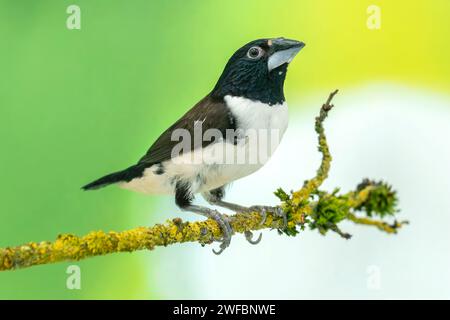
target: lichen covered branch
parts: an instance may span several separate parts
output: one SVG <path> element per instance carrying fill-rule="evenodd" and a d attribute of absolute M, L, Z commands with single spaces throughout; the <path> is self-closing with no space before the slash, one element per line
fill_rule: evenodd
<path fill-rule="evenodd" d="M 318 135 L 319 149 L 322 155 L 322 160 L 315 177 L 305 182 L 302 188 L 290 194 L 279 188 L 274 194 L 281 200 L 281 207 L 288 215 L 288 225 L 283 229 L 283 218 L 268 212 L 265 222 L 261 225 L 262 217 L 260 213 L 237 213 L 229 217 L 231 226 L 236 234 L 263 229 L 276 229 L 282 234 L 294 236 L 308 227 L 313 230 L 317 230 L 322 234 L 332 231 L 347 239 L 351 237 L 337 226 L 340 222 L 347 220 L 357 224 L 373 226 L 386 233 L 395 233 L 405 222 L 388 223 L 383 219 L 396 215 L 397 195 L 387 183 L 377 182 L 366 179 L 351 192 L 340 194 L 338 189 L 328 192 L 320 190 L 321 185 L 328 175 L 332 158 L 328 146 L 323 126 L 324 121 L 333 106 L 331 102 L 337 90 L 329 96 L 316 119 L 315 128 Z M 210 219 L 194 222 L 183 222 L 179 217 L 165 223 L 149 227 L 141 227 L 121 232 L 111 232 L 95 231 L 81 237 L 70 234 L 59 235 L 54 242 L 33 242 L 14 247 L 0 248 L 0 271 L 16 269 L 64 261 L 76 261 L 90 257 L 119 252 L 129 252 L 146 249 L 151 250 L 158 246 L 168 246 L 176 243 L 195 242 L 205 245 L 221 239 L 222 231 L 217 223 Z"/>

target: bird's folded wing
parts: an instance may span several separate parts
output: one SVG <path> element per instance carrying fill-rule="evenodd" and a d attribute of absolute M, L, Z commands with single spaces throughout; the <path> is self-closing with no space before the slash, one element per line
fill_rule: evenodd
<path fill-rule="evenodd" d="M 235 129 L 235 121 L 229 109 L 223 100 L 217 100 L 212 98 L 208 95 L 200 101 L 191 109 L 163 133 L 150 148 L 144 156 L 139 160 L 138 164 L 142 164 L 148 166 L 162 162 L 171 159 L 173 148 L 181 141 L 172 138 L 172 133 L 177 129 L 183 129 L 188 131 L 190 136 L 191 150 L 196 148 L 203 147 L 215 142 L 216 140 L 206 141 L 201 137 L 201 144 L 194 144 L 194 127 L 196 122 L 201 122 L 202 133 L 209 129 L 218 129 L 221 133 L 224 140 L 227 129 Z"/>

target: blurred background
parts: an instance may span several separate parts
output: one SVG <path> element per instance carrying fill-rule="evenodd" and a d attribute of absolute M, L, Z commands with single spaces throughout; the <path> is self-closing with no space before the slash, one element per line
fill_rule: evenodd
<path fill-rule="evenodd" d="M 450 196 L 450 84 L 449 1 L 330 0 L 186 1 L 82 1 L 30 1 L 0 0 L 0 71 L 0 135 L 2 144 L 0 162 L 0 247 L 11 246 L 30 241 L 52 240 L 60 233 L 84 234 L 92 230 L 123 230 L 179 217 L 197 221 L 198 216 L 180 212 L 169 196 L 145 196 L 113 187 L 94 192 L 82 192 L 79 187 L 102 175 L 130 165 L 139 159 L 163 130 L 212 89 L 231 53 L 252 39 L 281 36 L 301 40 L 307 44 L 289 68 L 285 89 L 291 115 L 290 126 L 279 150 L 269 164 L 254 175 L 234 183 L 226 199 L 248 205 L 277 203 L 272 191 L 281 186 L 287 190 L 298 188 L 306 178 L 313 176 L 320 159 L 316 149 L 313 119 L 330 91 L 341 89 L 326 127 L 334 160 L 325 188 L 341 187 L 344 192 L 355 187 L 364 177 L 387 180 L 399 191 L 401 212 L 399 216 L 412 222 L 393 237 L 367 227 L 342 224 L 342 228 L 354 235 L 348 242 L 331 233 L 324 237 L 310 230 L 293 239 L 278 235 L 275 231 L 265 231 L 260 245 L 251 247 L 240 235 L 233 238 L 232 246 L 219 257 L 197 244 L 184 244 L 143 252 L 98 257 L 75 263 L 62 263 L 0 273 L 0 298 L 78 299 L 261 298 L 450 298 Z M 76 263 L 81 269 L 81 290 L 66 289 L 67 267 Z M 68 6 L 74 4 L 81 9 L 81 30 L 69 30 L 66 25 Z"/>

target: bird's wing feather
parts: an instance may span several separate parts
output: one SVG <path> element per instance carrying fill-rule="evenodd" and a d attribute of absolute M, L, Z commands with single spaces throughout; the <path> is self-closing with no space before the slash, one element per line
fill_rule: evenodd
<path fill-rule="evenodd" d="M 172 150 L 180 141 L 172 141 L 172 133 L 177 129 L 183 129 L 188 130 L 192 138 L 191 145 L 191 150 L 201 146 L 204 147 L 216 141 L 202 141 L 202 145 L 194 146 L 194 124 L 197 120 L 202 122 L 202 132 L 214 128 L 220 130 L 224 139 L 225 135 L 227 129 L 235 129 L 235 121 L 229 109 L 223 100 L 217 100 L 212 98 L 208 95 L 197 103 L 193 108 L 184 115 L 164 132 L 160 136 L 143 157 L 139 160 L 138 164 L 143 164 L 147 166 L 163 162 L 170 159 L 172 154 Z"/>

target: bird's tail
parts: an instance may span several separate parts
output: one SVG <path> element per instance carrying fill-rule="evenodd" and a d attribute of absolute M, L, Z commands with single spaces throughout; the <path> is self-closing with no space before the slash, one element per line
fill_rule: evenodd
<path fill-rule="evenodd" d="M 138 164 L 128 168 L 124 170 L 112 173 L 102 177 L 82 187 L 83 190 L 93 190 L 97 189 L 113 184 L 120 182 L 128 182 L 135 178 L 142 176 L 145 169 L 143 165 Z"/>

